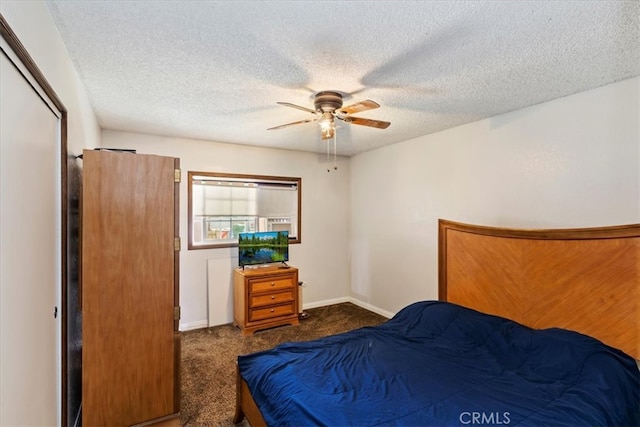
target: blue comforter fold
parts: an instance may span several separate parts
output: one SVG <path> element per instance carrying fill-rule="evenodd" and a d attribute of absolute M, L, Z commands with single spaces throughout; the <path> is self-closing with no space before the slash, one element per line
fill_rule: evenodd
<path fill-rule="evenodd" d="M 506 319 L 485 314 L 450 303 L 426 301 L 409 305 L 384 324 L 355 330 L 309 342 L 282 344 L 270 350 L 238 357 L 239 369 L 269 426 L 455 426 L 476 425 L 544 426 L 640 426 L 640 374 L 634 360 L 624 353 L 585 335 L 562 329 L 535 330 Z"/>

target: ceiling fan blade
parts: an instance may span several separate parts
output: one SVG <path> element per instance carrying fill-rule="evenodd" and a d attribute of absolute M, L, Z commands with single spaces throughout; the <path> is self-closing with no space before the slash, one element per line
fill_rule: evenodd
<path fill-rule="evenodd" d="M 390 122 L 376 120 L 354 117 L 345 117 L 344 121 L 348 123 L 367 126 L 376 128 L 381 129 L 385 129 L 390 126 Z"/>
<path fill-rule="evenodd" d="M 305 107 L 290 103 L 286 102 L 277 102 L 277 104 L 289 107 L 298 109 L 304 111 L 309 112 L 313 114 L 316 114 L 316 111 Z"/>
<path fill-rule="evenodd" d="M 310 119 L 306 120 L 303 120 L 290 123 L 274 127 L 269 128 L 266 130 L 272 130 L 279 129 L 295 125 L 307 123 L 316 121 L 318 119 Z"/>
<path fill-rule="evenodd" d="M 352 114 L 373 109 L 381 107 L 375 102 L 371 100 L 366 100 L 360 102 L 349 105 L 336 110 L 336 113 L 342 115 Z"/>

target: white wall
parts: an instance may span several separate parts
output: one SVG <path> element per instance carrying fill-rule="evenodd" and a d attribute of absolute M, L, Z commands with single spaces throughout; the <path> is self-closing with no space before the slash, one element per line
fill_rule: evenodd
<path fill-rule="evenodd" d="M 68 111 L 68 138 L 67 145 L 69 153 L 79 154 L 84 147 L 91 147 L 99 145 L 100 137 L 100 128 L 90 104 L 83 85 L 80 80 L 46 6 L 44 1 L 20 1 L 2 0 L 0 4 L 0 11 L 46 78 Z"/>
<path fill-rule="evenodd" d="M 214 324 L 230 323 L 233 317 L 230 295 L 231 272 L 237 265 L 236 248 L 188 250 L 187 185 L 187 171 L 203 171 L 302 177 L 302 244 L 290 245 L 290 264 L 299 268 L 299 278 L 306 283 L 303 298 L 305 303 L 314 304 L 346 298 L 349 292 L 348 230 L 349 213 L 349 161 L 345 158 L 338 158 L 338 170 L 328 173 L 324 156 L 303 152 L 271 149 L 204 141 L 104 130 L 102 134 L 103 147 L 136 149 L 138 153 L 163 155 L 181 158 L 182 182 L 180 190 L 180 234 L 182 241 L 180 260 L 180 301 L 182 309 L 181 330 L 207 326 L 207 265 L 212 266 L 214 277 L 209 279 L 214 285 Z"/>
<path fill-rule="evenodd" d="M 79 154 L 84 147 L 100 145 L 100 129 L 86 94 L 45 4 L 40 1 L 18 1 L 2 0 L 0 4 L 0 12 L 25 48 L 64 105 L 67 110 L 67 146 L 70 160 L 66 163 L 74 165 L 80 161 L 73 160 L 74 154 Z M 67 313 L 67 336 L 68 340 L 67 353 L 67 419 L 61 420 L 62 425 L 72 425 L 79 412 L 81 398 L 80 393 L 80 322 L 77 310 L 77 264 L 75 268 L 69 268 L 68 287 L 68 300 L 64 302 Z M 69 210 L 69 216 L 75 219 L 74 225 L 77 224 L 77 204 L 78 172 L 76 167 L 70 180 L 69 198 L 76 203 Z M 22 407 L 14 408 L 15 412 L 27 414 L 33 411 L 32 404 L 28 399 L 22 399 Z M 26 170 L 35 167 L 31 158 L 23 157 L 17 167 Z M 0 350 L 0 359 L 5 360 L 14 347 L 3 346 Z M 67 254 L 67 265 L 77 262 L 77 250 L 73 255 Z M 39 269 L 39 262 L 30 262 L 23 269 Z M 36 203 L 32 209 L 42 209 L 41 203 Z M 58 378 L 57 390 L 60 390 L 62 378 Z M 60 359 L 56 371 L 61 376 Z M 70 252 L 77 247 L 70 244 L 68 248 Z M 57 407 L 61 410 L 60 395 Z M 50 161 L 58 161 L 58 155 Z M 0 396 L 0 400 L 4 402 L 5 396 Z M 59 252 L 55 257 L 62 258 Z M 76 195 L 70 192 L 76 189 Z M 47 273 L 46 269 L 39 273 Z"/>
<path fill-rule="evenodd" d="M 43 2 L 0 1 L 0 10 L 69 110 L 68 151 L 77 154 L 84 147 L 107 146 L 136 148 L 143 152 L 181 157 L 183 170 L 196 169 L 229 172 L 303 176 L 303 244 L 291 247 L 292 264 L 300 267 L 301 279 L 307 283 L 304 298 L 307 305 L 351 296 L 384 311 L 394 312 L 412 300 L 437 297 L 437 218 L 489 225 L 520 227 L 578 227 L 639 222 L 639 85 L 637 78 L 369 152 L 341 160 L 339 172 L 326 173 L 322 157 L 307 153 L 261 149 L 226 144 L 105 131 L 102 136 L 84 91 Z M 206 320 L 206 260 L 232 259 L 230 249 L 186 251 L 186 184 L 182 184 L 181 233 L 183 240 L 181 274 L 182 324 L 197 324 Z"/>
<path fill-rule="evenodd" d="M 437 222 L 439 218 L 484 225 L 523 228 L 547 228 L 601 226 L 640 222 L 640 77 L 592 90 L 351 157 L 351 296 L 393 313 L 416 299 L 437 299 Z"/>

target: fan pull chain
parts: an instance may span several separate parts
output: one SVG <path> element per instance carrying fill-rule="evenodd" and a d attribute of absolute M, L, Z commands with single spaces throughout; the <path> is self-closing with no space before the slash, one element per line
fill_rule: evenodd
<path fill-rule="evenodd" d="M 337 131 L 334 130 L 334 148 L 333 146 L 334 154 L 334 170 L 337 170 Z"/>
<path fill-rule="evenodd" d="M 337 167 L 337 133 L 334 129 L 333 138 L 333 152 L 334 164 L 333 169 L 335 170 L 339 169 Z M 327 163 L 331 162 L 330 161 L 330 152 L 329 141 L 327 141 Z M 328 167 L 327 172 L 329 172 L 332 170 Z"/>
<path fill-rule="evenodd" d="M 327 152 L 327 160 L 326 158 L 327 165 L 330 161 L 330 151 L 329 142 L 327 139 L 327 146 L 326 144 Z M 330 170 L 328 167 L 327 172 L 330 172 Z"/>

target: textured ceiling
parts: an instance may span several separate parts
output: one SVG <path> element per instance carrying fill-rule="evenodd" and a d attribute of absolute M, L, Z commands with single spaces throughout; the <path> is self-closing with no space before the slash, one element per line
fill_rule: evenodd
<path fill-rule="evenodd" d="M 345 105 L 371 98 L 382 107 L 353 115 L 392 122 L 386 130 L 338 122 L 337 137 L 338 154 L 351 155 L 640 75 L 640 1 L 178 1 L 91 1 L 47 1 L 48 6 L 103 128 L 306 151 L 327 152 L 316 122 L 275 130 L 267 128 L 312 117 L 309 113 L 275 104 L 281 100 L 313 109 L 312 94 L 321 90 L 336 90 L 347 94 Z"/>

